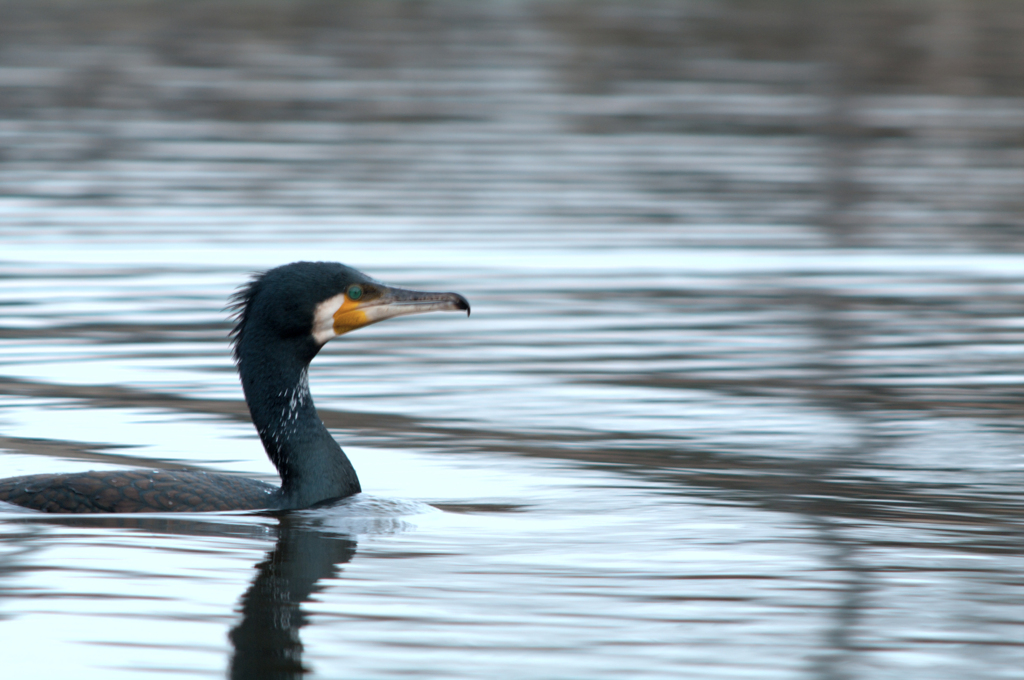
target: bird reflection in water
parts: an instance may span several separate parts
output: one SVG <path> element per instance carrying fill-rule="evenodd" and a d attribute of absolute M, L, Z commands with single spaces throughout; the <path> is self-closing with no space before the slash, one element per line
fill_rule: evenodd
<path fill-rule="evenodd" d="M 302 513 L 275 513 L 277 538 L 274 547 L 257 566 L 252 582 L 240 599 L 241 619 L 228 635 L 233 648 L 227 676 L 232 679 L 259 680 L 285 680 L 301 678 L 310 670 L 303 665 L 300 630 L 309 622 L 301 607 L 318 588 L 319 581 L 339 575 L 340 566 L 352 560 L 358 546 L 352 535 L 370 533 L 399 533 L 409 528 L 407 522 L 397 516 L 366 515 L 365 508 L 352 512 L 344 500 L 330 508 Z M 207 520 L 194 517 L 111 515 L 57 515 L 28 513 L 19 521 L 25 525 L 46 524 L 138 532 L 151 535 L 197 536 L 262 540 L 272 525 L 222 521 L 214 514 Z"/>
<path fill-rule="evenodd" d="M 253 583 L 241 599 L 242 621 L 228 634 L 234 648 L 229 675 L 232 680 L 284 680 L 302 677 L 309 669 L 302 664 L 303 647 L 298 631 L 308 622 L 301 606 L 317 588 L 319 580 L 337 575 L 339 565 L 350 561 L 356 552 L 356 542 L 345 535 L 333 534 L 296 516 L 284 514 L 279 517 L 277 544 L 258 566 Z"/>

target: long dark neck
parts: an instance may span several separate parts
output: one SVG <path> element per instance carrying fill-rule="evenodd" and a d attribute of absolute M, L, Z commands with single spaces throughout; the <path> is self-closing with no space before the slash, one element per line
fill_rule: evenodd
<path fill-rule="evenodd" d="M 308 359 L 293 352 L 246 352 L 244 347 L 239 356 L 239 372 L 252 418 L 268 456 L 277 468 L 282 480 L 279 502 L 281 508 L 302 508 L 323 501 L 347 496 L 361 491 L 357 476 L 349 460 L 319 418 L 309 391 L 308 376 Z"/>

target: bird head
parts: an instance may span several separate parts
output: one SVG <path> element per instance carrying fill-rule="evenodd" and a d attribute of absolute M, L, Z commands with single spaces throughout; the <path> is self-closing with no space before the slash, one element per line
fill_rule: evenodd
<path fill-rule="evenodd" d="M 277 267 L 257 275 L 232 298 L 231 307 L 237 312 L 236 323 L 232 332 L 236 360 L 240 360 L 243 346 L 250 341 L 269 343 L 276 340 L 295 341 L 310 344 L 314 354 L 331 339 L 365 326 L 398 316 L 438 311 L 470 311 L 469 302 L 460 294 L 414 291 L 388 286 L 346 265 L 326 262 L 297 262 Z"/>

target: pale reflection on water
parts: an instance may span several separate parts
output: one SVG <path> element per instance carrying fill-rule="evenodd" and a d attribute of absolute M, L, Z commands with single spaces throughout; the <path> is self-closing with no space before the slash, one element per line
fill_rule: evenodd
<path fill-rule="evenodd" d="M 1024 13 L 1013 3 L 531 3 L 162 3 L 14 4 L 6 5 L 0 42 L 0 476 L 130 466 L 207 469 L 275 479 L 248 419 L 226 343 L 226 299 L 251 271 L 298 259 L 339 259 L 395 285 L 460 291 L 474 303 L 471 319 L 424 315 L 371 327 L 328 346 L 312 365 L 311 384 L 323 418 L 352 457 L 367 493 L 337 506 L 285 516 L 243 515 L 42 518 L 11 507 L 0 512 L 0 635 L 4 677 L 525 678 L 1019 678 L 1024 662 L 1024 424 L 1024 223 Z"/>

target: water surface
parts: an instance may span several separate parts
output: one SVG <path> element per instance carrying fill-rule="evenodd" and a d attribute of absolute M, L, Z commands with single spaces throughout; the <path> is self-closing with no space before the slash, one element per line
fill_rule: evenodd
<path fill-rule="evenodd" d="M 1021 678 L 1024 665 L 1024 423 L 1024 91 L 1024 15 L 1014 3 L 598 3 L 206 3 L 9 3 L 0 35 L 0 476 L 122 467 L 191 468 L 277 479 L 250 424 L 227 346 L 227 298 L 254 271 L 297 259 L 341 260 L 395 286 L 463 292 L 474 315 L 425 315 L 374 326 L 329 344 L 311 367 L 312 390 L 324 420 L 356 464 L 365 493 L 331 507 L 279 516 L 246 513 L 48 518 L 7 506 L 0 511 L 0 637 L 5 677 L 470 678 Z"/>

